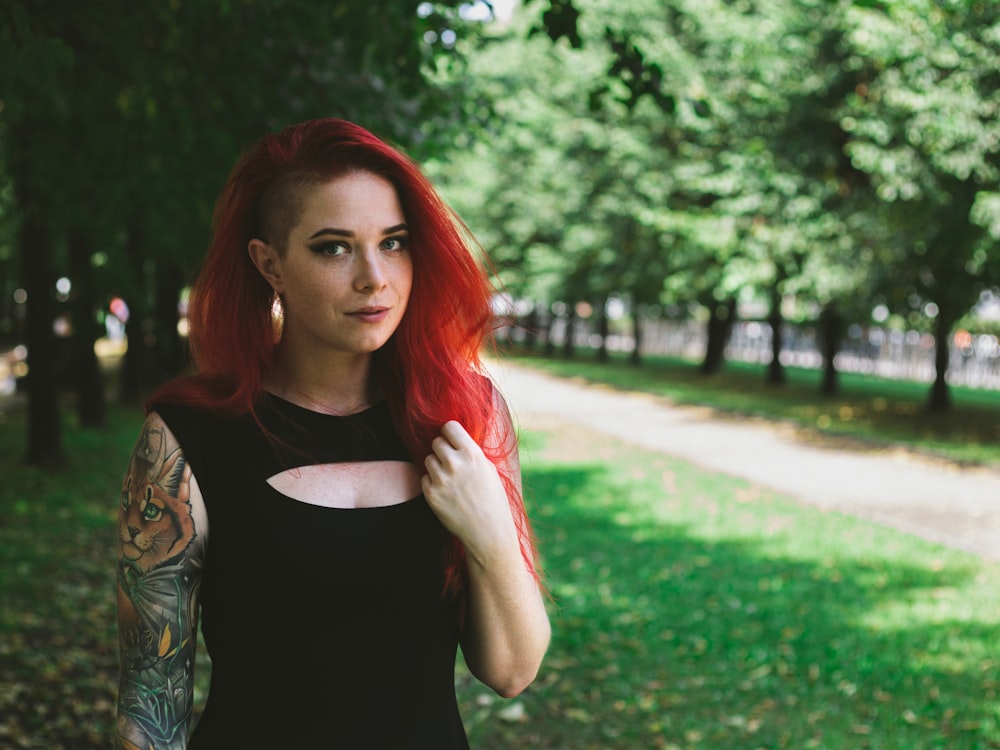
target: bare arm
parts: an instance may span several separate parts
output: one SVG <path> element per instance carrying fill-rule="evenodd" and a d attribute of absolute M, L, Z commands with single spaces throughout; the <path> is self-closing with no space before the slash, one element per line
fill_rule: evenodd
<path fill-rule="evenodd" d="M 192 717 L 198 597 L 204 560 L 207 519 L 203 500 L 178 443 L 155 412 L 148 417 L 135 447 L 123 483 L 119 510 L 118 621 L 120 663 L 116 747 L 126 750 L 184 749 Z"/>
<path fill-rule="evenodd" d="M 466 549 L 469 574 L 469 603 L 468 618 L 462 637 L 462 649 L 468 666 L 475 676 L 504 697 L 514 697 L 533 681 L 549 643 L 550 626 L 542 595 L 535 577 L 522 558 L 518 535 L 505 490 L 494 465 L 458 422 L 449 422 L 442 429 L 442 435 L 434 441 L 433 450 L 426 463 L 428 473 L 423 479 L 423 489 L 429 503 L 444 525 L 462 541 Z M 511 444 L 511 474 L 521 488 L 516 448 Z M 499 410 L 507 422 L 499 431 L 513 439 L 513 430 L 505 407 Z"/>

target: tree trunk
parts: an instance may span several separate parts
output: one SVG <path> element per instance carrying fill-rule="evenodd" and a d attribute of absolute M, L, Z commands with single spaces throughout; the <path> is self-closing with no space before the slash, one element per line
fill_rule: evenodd
<path fill-rule="evenodd" d="M 771 345 L 772 357 L 766 372 L 766 383 L 774 385 L 780 385 L 786 383 L 786 375 L 784 367 L 781 362 L 783 321 L 781 306 L 782 299 L 780 289 L 780 285 L 776 283 L 772 289 L 771 307 L 768 318 L 772 333 Z"/>
<path fill-rule="evenodd" d="M 724 303 L 717 303 L 713 308 L 707 324 L 707 338 L 705 354 L 700 369 L 701 373 L 707 375 L 717 374 L 721 369 L 724 362 L 725 348 L 728 342 L 735 319 L 736 309 L 736 298 L 730 298 Z"/>
<path fill-rule="evenodd" d="M 598 312 L 598 317 L 597 322 L 600 341 L 596 354 L 597 362 L 606 363 L 609 361 L 609 354 L 607 346 L 607 342 L 610 332 L 610 327 L 606 309 L 607 305 L 607 300 L 602 300 Z"/>
<path fill-rule="evenodd" d="M 950 336 L 953 324 L 951 317 L 946 315 L 942 309 L 935 321 L 935 362 L 936 370 L 935 379 L 931 389 L 928 405 L 929 411 L 933 413 L 944 413 L 951 410 L 951 399 L 950 392 L 946 377 L 949 365 L 950 353 Z"/>
<path fill-rule="evenodd" d="M 821 393 L 826 396 L 832 396 L 839 393 L 839 376 L 835 363 L 835 358 L 839 350 L 842 334 L 842 321 L 833 303 L 828 303 L 822 310 L 819 322 L 821 354 L 823 358 L 823 376 L 821 384 Z"/>
<path fill-rule="evenodd" d="M 576 312 L 574 306 L 569 306 L 568 312 L 566 320 L 565 339 L 563 345 L 563 356 L 567 359 L 572 359 L 575 355 L 575 350 L 574 331 L 576 323 Z"/>
<path fill-rule="evenodd" d="M 638 367 L 642 364 L 642 356 L 641 352 L 643 340 L 642 337 L 642 323 L 640 310 L 634 309 L 632 316 L 632 330 L 634 346 L 630 354 L 629 361 L 630 365 Z"/>
<path fill-rule="evenodd" d="M 158 385 L 165 380 L 177 376 L 186 365 L 188 358 L 178 330 L 179 315 L 178 310 L 183 283 L 181 273 L 174 263 L 161 263 L 157 265 L 156 277 L 154 330 L 155 334 L 155 382 L 151 385 Z"/>
<path fill-rule="evenodd" d="M 135 270 L 133 293 L 125 299 L 130 309 L 128 319 L 125 323 L 125 333 L 127 345 L 121 368 L 120 394 L 124 404 L 138 404 L 143 400 L 149 378 L 150 364 L 150 349 L 147 335 L 153 332 L 146 330 L 148 299 L 146 277 L 144 270 L 144 238 L 140 230 L 135 226 L 139 222 L 133 222 L 133 226 L 129 228 L 125 250 Z"/>
<path fill-rule="evenodd" d="M 106 401 L 103 377 L 94 347 L 102 332 L 99 323 L 94 319 L 97 306 L 89 242 L 80 233 L 74 233 L 70 240 L 70 265 L 73 283 L 72 298 L 73 332 L 73 376 L 76 395 L 76 409 L 79 422 L 82 426 L 100 428 L 106 425 Z"/>
<path fill-rule="evenodd" d="M 142 329 L 142 321 L 134 312 L 130 312 L 130 316 L 124 327 L 127 345 L 121 365 L 120 380 L 120 391 L 122 402 L 129 405 L 135 405 L 141 403 L 144 397 L 146 379 L 144 373 L 147 368 L 147 350 Z"/>
<path fill-rule="evenodd" d="M 55 340 L 53 330 L 54 307 L 53 302 L 54 279 L 50 268 L 52 247 L 46 224 L 41 219 L 40 207 L 35 201 L 28 175 L 22 170 L 18 175 L 16 186 L 18 194 L 21 222 L 19 241 L 27 296 L 26 341 L 29 371 L 27 376 L 28 414 L 26 462 L 35 466 L 56 467 L 64 462 L 60 413 Z"/>
<path fill-rule="evenodd" d="M 525 350 L 534 352 L 536 350 L 540 336 L 539 331 L 540 323 L 538 309 L 537 305 L 532 305 L 531 309 L 525 317 L 523 322 L 524 330 L 524 340 L 522 345 Z"/>

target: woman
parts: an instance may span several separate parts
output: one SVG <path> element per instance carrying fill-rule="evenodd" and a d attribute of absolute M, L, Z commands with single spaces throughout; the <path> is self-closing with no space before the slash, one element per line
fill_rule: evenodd
<path fill-rule="evenodd" d="M 502 696 L 515 696 L 533 680 L 551 635 L 521 496 L 516 446 L 509 413 L 489 380 L 480 373 L 478 353 L 490 326 L 490 286 L 469 251 L 466 232 L 413 163 L 366 130 L 342 120 L 306 121 L 260 140 L 239 161 L 218 201 L 208 256 L 190 297 L 190 341 L 198 374 L 171 383 L 154 395 L 123 484 L 120 515 L 119 622 L 121 658 L 117 737 L 124 748 L 318 747 L 347 748 L 468 748 L 454 694 L 454 665 L 458 644 L 472 673 Z M 198 616 L 213 667 L 207 706 L 189 740 Z"/>

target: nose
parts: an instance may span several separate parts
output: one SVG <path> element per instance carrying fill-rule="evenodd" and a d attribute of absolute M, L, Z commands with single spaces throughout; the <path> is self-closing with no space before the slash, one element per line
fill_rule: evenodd
<path fill-rule="evenodd" d="M 377 249 L 369 248 L 355 256 L 357 260 L 357 265 L 354 284 L 357 291 L 369 292 L 384 287 L 386 283 L 385 269 L 383 267 L 384 259 L 380 254 Z"/>

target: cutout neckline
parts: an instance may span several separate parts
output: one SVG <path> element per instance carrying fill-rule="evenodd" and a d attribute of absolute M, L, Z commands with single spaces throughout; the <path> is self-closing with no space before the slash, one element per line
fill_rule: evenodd
<path fill-rule="evenodd" d="M 271 489 L 290 501 L 329 509 L 356 510 L 391 507 L 405 504 L 422 496 L 419 471 L 410 461 L 381 460 L 371 461 L 313 464 L 287 469 L 269 477 L 265 481 Z"/>

